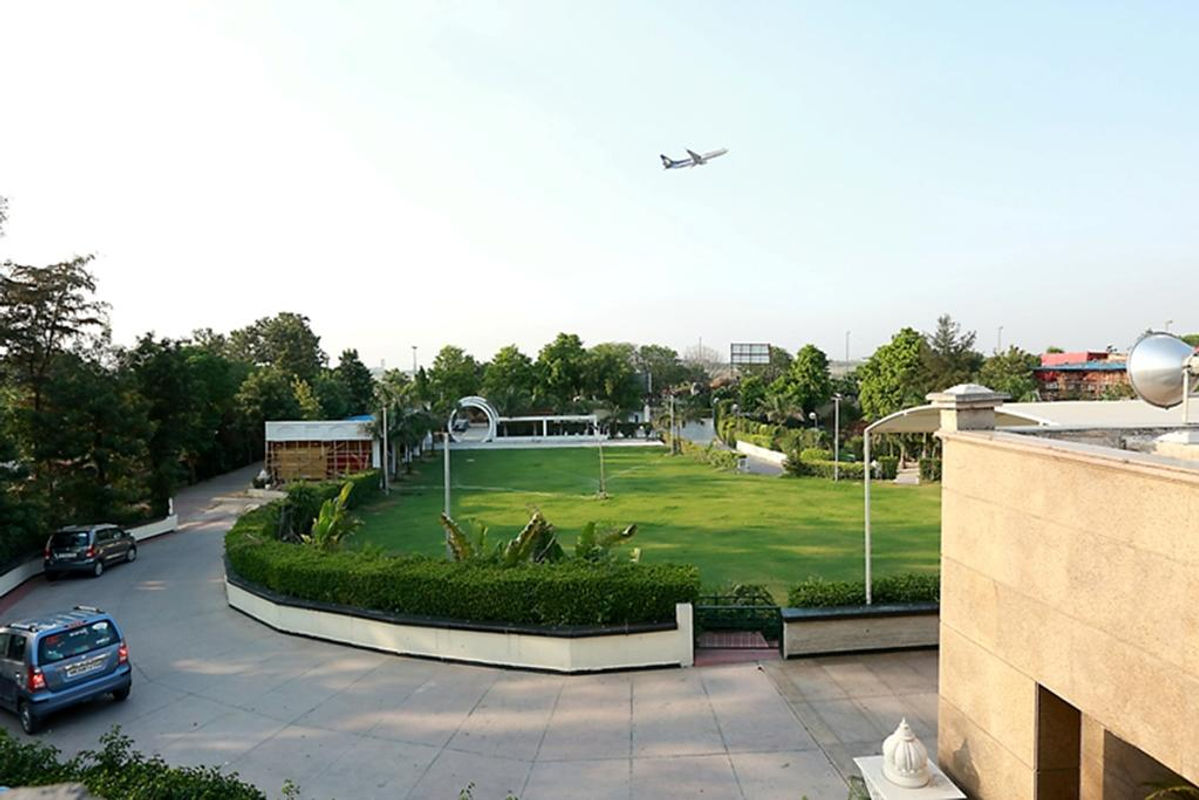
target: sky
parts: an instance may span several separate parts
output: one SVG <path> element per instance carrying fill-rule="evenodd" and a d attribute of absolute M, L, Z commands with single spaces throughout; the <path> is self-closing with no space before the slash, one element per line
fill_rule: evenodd
<path fill-rule="evenodd" d="M 226 331 L 283 310 L 307 314 L 330 356 L 355 346 L 367 364 L 407 367 L 451 342 L 484 360 L 509 342 L 532 354 L 561 330 L 586 340 L 668 344 L 682 351 L 700 342 L 725 354 L 731 341 L 769 342 L 792 351 L 811 341 L 837 359 L 865 357 L 903 325 L 929 331 L 943 312 L 978 333 L 978 347 L 1124 348 L 1147 328 L 1199 333 L 1199 4 L 1188 2 L 755 2 L 266 2 L 28 3 L 0 0 L 0 191 L 11 207 L 0 258 L 41 265 L 92 252 L 100 297 L 110 303 L 114 341 L 128 344 L 145 331 L 178 338 L 201 326 Z M 657 155 L 723 147 L 731 152 L 701 168 L 664 171 Z"/>

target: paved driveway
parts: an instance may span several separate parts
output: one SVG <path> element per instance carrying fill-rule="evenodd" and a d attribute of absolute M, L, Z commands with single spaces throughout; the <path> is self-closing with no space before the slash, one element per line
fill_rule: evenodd
<path fill-rule="evenodd" d="M 227 607 L 223 591 L 222 536 L 246 502 L 222 497 L 247 484 L 253 468 L 185 491 L 176 502 L 183 521 L 180 532 L 141 544 L 138 562 L 113 568 L 100 579 L 72 578 L 50 584 L 38 578 L 0 605 L 0 615 L 12 619 L 86 602 L 113 612 L 127 631 L 135 673 L 132 695 L 123 705 L 104 699 L 51 718 L 42 738 L 69 753 L 93 746 L 108 727 L 118 723 L 142 751 L 161 753 L 169 762 L 223 764 L 275 797 L 285 778 L 299 782 L 306 798 L 455 798 L 472 781 L 476 800 L 499 799 L 510 791 L 522 798 L 656 798 L 671 797 L 844 799 L 845 781 L 765 673 L 755 664 L 582 676 L 561 676 L 450 664 L 372 653 L 273 632 Z M 15 716 L 0 713 L 0 725 L 20 736 Z"/>

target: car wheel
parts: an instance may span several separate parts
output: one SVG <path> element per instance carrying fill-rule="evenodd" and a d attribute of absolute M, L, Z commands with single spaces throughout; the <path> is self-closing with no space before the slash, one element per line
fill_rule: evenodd
<path fill-rule="evenodd" d="M 26 734 L 31 735 L 35 734 L 39 727 L 39 720 L 33 713 L 29 703 L 25 701 L 21 701 L 18 708 L 18 713 L 22 729 Z"/>
<path fill-rule="evenodd" d="M 135 561 L 137 557 L 137 549 L 135 546 L 131 546 L 127 551 L 126 556 L 126 561 L 131 562 Z"/>
<path fill-rule="evenodd" d="M 130 696 L 131 686 L 127 685 L 128 686 L 114 690 L 112 694 L 115 701 L 120 702 L 124 701 Z"/>
<path fill-rule="evenodd" d="M 94 565 L 92 572 L 93 577 L 100 577 L 103 573 L 104 569 L 104 565 L 101 560 L 97 560 Z"/>

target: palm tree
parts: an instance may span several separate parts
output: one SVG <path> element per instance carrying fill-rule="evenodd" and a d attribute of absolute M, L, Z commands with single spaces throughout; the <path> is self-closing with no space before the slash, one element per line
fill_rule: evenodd
<path fill-rule="evenodd" d="M 774 424 L 781 425 L 802 411 L 787 394 L 772 392 L 767 394 L 759 408 L 765 415 L 768 421 Z"/>

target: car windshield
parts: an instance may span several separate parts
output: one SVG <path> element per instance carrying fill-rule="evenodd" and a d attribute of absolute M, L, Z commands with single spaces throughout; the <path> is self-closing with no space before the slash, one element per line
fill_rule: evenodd
<path fill-rule="evenodd" d="M 117 639 L 116 631 L 109 620 L 99 620 L 94 622 L 64 631 L 50 634 L 41 638 L 39 645 L 39 663 L 44 665 L 89 652 L 113 644 Z"/>
<path fill-rule="evenodd" d="M 85 546 L 88 542 L 88 535 L 86 531 L 80 531 L 78 532 L 57 532 L 53 534 L 51 541 L 51 546 L 55 548 L 80 547 Z"/>

